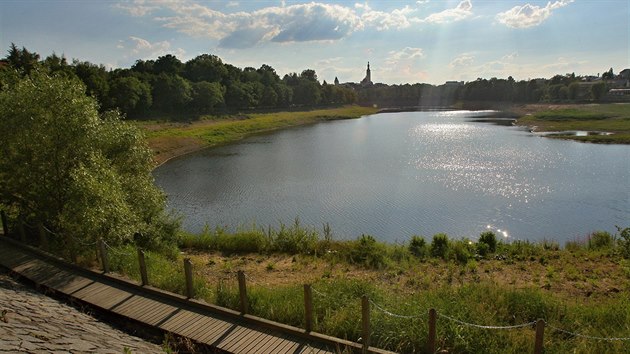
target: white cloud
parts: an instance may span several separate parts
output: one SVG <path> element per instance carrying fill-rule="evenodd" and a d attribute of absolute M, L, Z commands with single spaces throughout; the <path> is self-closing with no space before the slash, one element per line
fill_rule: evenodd
<path fill-rule="evenodd" d="M 412 22 L 420 22 L 412 15 L 417 9 L 407 6 L 386 12 L 373 10 L 367 3 L 357 3 L 352 6 L 313 2 L 287 5 L 283 2 L 280 6 L 270 6 L 249 12 L 242 11 L 231 13 L 226 13 L 214 10 L 204 3 L 195 3 L 190 0 L 171 1 L 167 0 L 158 0 L 150 3 L 143 0 L 135 0 L 116 6 L 127 11 L 134 16 L 147 15 L 158 10 L 161 16 L 153 18 L 164 26 L 195 37 L 203 37 L 218 40 L 221 47 L 232 48 L 247 48 L 264 41 L 285 42 L 327 41 L 339 40 L 357 31 L 372 27 L 377 30 L 399 29 L 409 27 Z M 234 1 L 227 4 L 231 5 Z"/>
<path fill-rule="evenodd" d="M 125 41 L 119 41 L 116 48 L 127 51 L 125 57 L 130 58 L 128 57 L 143 59 L 154 59 L 159 56 L 170 54 L 174 55 L 182 60 L 186 53 L 182 48 L 171 49 L 171 43 L 168 41 L 161 41 L 152 43 L 140 37 L 131 36 Z"/>
<path fill-rule="evenodd" d="M 455 8 L 449 9 L 436 13 L 430 15 L 423 20 L 424 22 L 437 23 L 446 23 L 458 21 L 472 16 L 472 4 L 471 0 L 462 0 Z"/>
<path fill-rule="evenodd" d="M 424 54 L 422 48 L 405 47 L 405 48 L 399 51 L 390 51 L 388 56 L 386 60 L 387 63 L 396 63 L 400 61 L 409 60 L 419 59 L 424 57 Z"/>
<path fill-rule="evenodd" d="M 548 2 L 544 8 L 536 5 L 532 5 L 528 3 L 522 6 L 516 6 L 509 10 L 498 14 L 496 16 L 497 21 L 511 28 L 526 28 L 539 25 L 547 19 L 552 13 L 552 11 L 565 6 L 573 2 L 575 0 L 561 0 L 553 2 Z"/>
<path fill-rule="evenodd" d="M 449 67 L 454 68 L 458 68 L 471 66 L 473 64 L 474 60 L 474 56 L 468 53 L 463 53 L 458 56 L 450 63 L 449 62 Z"/>
<path fill-rule="evenodd" d="M 239 2 L 235 1 L 229 1 L 226 5 L 226 7 L 230 8 L 231 7 L 236 7 L 240 6 Z"/>

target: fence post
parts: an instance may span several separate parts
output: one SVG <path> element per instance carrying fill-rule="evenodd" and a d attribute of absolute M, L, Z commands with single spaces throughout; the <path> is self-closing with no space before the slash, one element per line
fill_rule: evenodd
<path fill-rule="evenodd" d="M 361 299 L 362 309 L 362 345 L 363 343 L 362 353 L 367 353 L 370 345 L 370 304 L 367 295 L 363 295 Z"/>
<path fill-rule="evenodd" d="M 26 236 L 24 226 L 23 218 L 20 215 L 18 222 L 18 229 L 20 237 L 20 241 L 25 244 L 26 244 Z"/>
<path fill-rule="evenodd" d="M 240 298 L 240 309 L 242 314 L 246 314 L 248 311 L 248 304 L 247 297 L 246 284 L 245 273 L 241 270 L 239 270 L 238 273 L 239 294 Z"/>
<path fill-rule="evenodd" d="M 185 258 L 184 261 L 184 266 L 185 276 L 186 282 L 187 296 L 189 299 L 194 298 L 193 278 L 192 267 L 192 262 L 189 258 Z"/>
<path fill-rule="evenodd" d="M 539 319 L 536 323 L 536 332 L 535 343 L 534 354 L 542 354 L 544 349 L 544 342 L 543 344 L 544 334 L 545 322 L 543 319 Z"/>
<path fill-rule="evenodd" d="M 45 249 L 43 250 L 48 250 L 48 242 L 47 233 L 44 227 L 43 223 L 39 222 L 37 225 L 38 229 L 39 237 L 40 248 Z"/>
<path fill-rule="evenodd" d="M 3 230 L 4 236 L 9 236 L 9 232 L 7 219 L 6 214 L 4 210 L 1 210 L 0 212 L 1 222 L 2 220 Z"/>
<path fill-rule="evenodd" d="M 102 268 L 104 273 L 108 273 L 109 271 L 109 265 L 107 252 L 105 243 L 102 238 L 100 239 L 99 240 L 99 246 Z"/>
<path fill-rule="evenodd" d="M 305 328 L 307 332 L 311 332 L 312 330 L 312 325 L 313 319 L 312 312 L 313 308 L 312 303 L 312 292 L 311 285 L 309 284 L 304 284 L 304 291 L 305 313 Z"/>
<path fill-rule="evenodd" d="M 436 310 L 434 309 L 430 309 L 429 312 L 429 329 L 427 345 L 427 352 L 430 353 L 435 353 L 436 341 Z"/>
<path fill-rule="evenodd" d="M 138 255 L 140 271 L 142 284 L 143 286 L 148 285 L 148 278 L 145 259 L 145 255 L 144 251 L 138 248 Z"/>

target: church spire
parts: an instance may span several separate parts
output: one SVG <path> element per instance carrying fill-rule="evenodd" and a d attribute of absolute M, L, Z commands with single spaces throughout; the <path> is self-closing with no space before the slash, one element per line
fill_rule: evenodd
<path fill-rule="evenodd" d="M 371 73 L 369 61 L 368 60 L 366 74 L 365 78 L 361 81 L 361 85 L 364 86 L 370 86 L 373 84 L 371 80 Z"/>

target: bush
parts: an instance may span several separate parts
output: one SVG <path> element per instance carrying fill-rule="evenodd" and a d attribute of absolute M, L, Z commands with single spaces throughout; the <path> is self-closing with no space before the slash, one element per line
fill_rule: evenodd
<path fill-rule="evenodd" d="M 597 231 L 588 236 L 588 248 L 592 250 L 608 249 L 612 248 L 613 244 L 613 238 L 611 234 L 607 232 L 603 231 Z"/>
<path fill-rule="evenodd" d="M 483 257 L 487 256 L 490 252 L 490 248 L 489 248 L 488 244 L 482 242 L 478 242 L 480 243 L 477 243 L 476 248 L 477 254 Z"/>
<path fill-rule="evenodd" d="M 439 233 L 435 235 L 434 234 L 430 248 L 431 255 L 434 257 L 438 257 L 446 260 L 448 254 L 449 248 L 449 243 L 448 236 L 443 233 Z"/>
<path fill-rule="evenodd" d="M 421 236 L 414 235 L 411 239 L 408 248 L 411 254 L 421 259 L 425 258 L 428 254 L 428 251 L 425 239 Z"/>
<path fill-rule="evenodd" d="M 617 226 L 616 227 L 618 231 L 618 241 L 621 251 L 622 256 L 625 258 L 630 259 L 630 227 L 629 227 L 622 229 L 621 227 Z"/>
<path fill-rule="evenodd" d="M 466 264 L 471 256 L 471 251 L 472 246 L 470 241 L 466 239 L 462 239 L 454 242 L 450 246 L 450 254 L 454 260 L 461 264 Z"/>
<path fill-rule="evenodd" d="M 496 252 L 497 241 L 496 236 L 493 231 L 488 231 L 481 233 L 478 242 L 480 244 L 485 244 L 488 246 L 488 250 L 491 254 L 492 253 Z"/>
<path fill-rule="evenodd" d="M 382 268 L 385 264 L 385 250 L 383 245 L 377 243 L 377 242 L 373 236 L 364 234 L 356 241 L 350 252 L 350 263 L 361 264 L 370 268 Z"/>

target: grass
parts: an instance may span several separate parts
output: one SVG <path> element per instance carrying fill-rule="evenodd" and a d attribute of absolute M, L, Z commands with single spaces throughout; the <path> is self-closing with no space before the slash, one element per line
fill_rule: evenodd
<path fill-rule="evenodd" d="M 518 119 L 517 125 L 536 126 L 536 131 L 547 132 L 580 131 L 609 132 L 612 135 L 600 135 L 578 136 L 567 134 L 554 135 L 553 137 L 587 142 L 600 143 L 630 144 L 630 105 L 626 104 L 593 104 L 589 105 L 576 105 L 565 107 L 557 107 L 549 106 L 530 115 Z"/>
<path fill-rule="evenodd" d="M 172 123 L 136 122 L 140 127 L 144 128 L 147 134 L 149 144 L 155 153 L 156 162 L 161 163 L 175 156 L 202 148 L 236 141 L 250 135 L 290 127 L 331 120 L 350 119 L 376 113 L 377 109 L 369 107 L 346 106 L 339 108 L 314 110 L 310 111 L 268 113 L 262 114 L 254 114 L 226 117 L 203 116 L 199 121 L 191 123 Z"/>
<path fill-rule="evenodd" d="M 517 353 L 533 351 L 535 331 L 533 326 L 511 329 L 483 329 L 452 320 L 484 326 L 511 326 L 545 319 L 547 326 L 545 337 L 545 353 L 617 353 L 627 351 L 629 341 L 606 341 L 572 335 L 554 328 L 589 336 L 609 338 L 630 337 L 630 256 L 624 253 L 630 238 L 630 229 L 619 228 L 617 233 L 596 232 L 570 242 L 563 249 L 555 242 L 503 242 L 490 232 L 483 233 L 477 242 L 465 239 L 452 239 L 443 233 L 430 238 L 415 236 L 406 244 L 393 245 L 380 242 L 368 235 L 347 241 L 332 240 L 332 232 L 325 224 L 322 231 L 303 227 L 297 219 L 295 224 L 276 228 L 244 227 L 232 232 L 225 229 L 206 230 L 202 235 L 188 235 L 181 239 L 182 254 L 169 257 L 146 251 L 146 257 L 150 284 L 179 294 L 184 294 L 183 257 L 191 258 L 194 264 L 195 290 L 198 298 L 233 309 L 240 309 L 236 270 L 244 270 L 247 275 L 248 302 L 251 314 L 290 325 L 304 327 L 303 283 L 313 287 L 314 331 L 354 341 L 361 337 L 360 297 L 367 295 L 371 301 L 372 345 L 382 348 L 407 353 L 424 351 L 428 330 L 428 309 L 438 310 L 437 333 L 439 349 L 452 353 Z M 110 249 L 110 264 L 112 269 L 139 281 L 137 253 L 132 245 Z"/>

